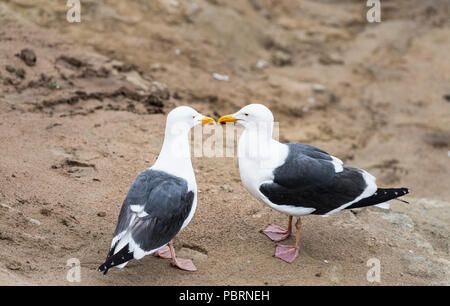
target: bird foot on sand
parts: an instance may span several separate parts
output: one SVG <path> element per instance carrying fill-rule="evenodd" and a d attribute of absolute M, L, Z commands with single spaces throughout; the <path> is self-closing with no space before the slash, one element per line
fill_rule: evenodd
<path fill-rule="evenodd" d="M 290 231 L 288 231 L 276 225 L 269 225 L 266 229 L 262 231 L 262 232 L 272 240 L 276 242 L 278 242 L 286 239 L 291 235 Z"/>
<path fill-rule="evenodd" d="M 188 259 L 179 258 L 175 258 L 175 259 L 171 264 L 176 267 L 177 267 L 182 270 L 189 271 L 196 271 L 197 269 L 193 263 L 192 260 Z"/>
<path fill-rule="evenodd" d="M 156 252 L 155 251 L 155 256 L 167 259 L 173 258 L 171 256 L 170 249 L 167 245 L 163 247 Z"/>
<path fill-rule="evenodd" d="M 277 245 L 274 257 L 280 258 L 281 259 L 289 263 L 292 263 L 298 255 L 299 251 L 299 248 L 295 246 L 287 245 Z"/>

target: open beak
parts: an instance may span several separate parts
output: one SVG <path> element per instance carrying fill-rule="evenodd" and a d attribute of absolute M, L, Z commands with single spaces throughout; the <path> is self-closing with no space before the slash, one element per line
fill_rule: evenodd
<path fill-rule="evenodd" d="M 212 118 L 204 116 L 202 120 L 201 121 L 202 125 L 211 123 L 215 123 L 215 120 Z"/>
<path fill-rule="evenodd" d="M 235 122 L 238 120 L 232 116 L 235 114 L 231 114 L 231 115 L 222 116 L 218 121 L 218 123 L 223 124 L 225 124 L 227 122 Z"/>

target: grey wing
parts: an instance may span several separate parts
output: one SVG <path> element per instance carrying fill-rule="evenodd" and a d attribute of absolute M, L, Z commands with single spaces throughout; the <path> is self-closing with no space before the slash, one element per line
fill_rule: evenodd
<path fill-rule="evenodd" d="M 363 174 L 362 170 L 345 165 L 342 167 L 342 171 L 337 172 L 331 156 L 327 153 L 321 150 L 311 146 L 296 144 L 288 144 L 289 148 L 289 154 L 284 164 L 274 170 L 274 178 L 272 182 L 266 182 L 260 186 L 260 191 L 273 203 L 279 205 L 289 205 L 299 207 L 315 208 L 313 214 L 324 214 L 340 207 L 345 204 L 350 202 L 362 194 L 367 187 L 367 183 Z"/>
<path fill-rule="evenodd" d="M 183 179 L 166 173 L 161 171 L 150 170 L 146 170 L 138 176 L 132 185 L 122 206 L 115 232 L 112 247 L 112 254 L 119 250 L 114 250 L 120 240 L 128 235 L 137 246 L 143 251 L 147 252 L 158 248 L 166 244 L 175 237 L 180 230 L 190 211 L 194 200 L 194 193 L 188 190 L 187 182 Z"/>

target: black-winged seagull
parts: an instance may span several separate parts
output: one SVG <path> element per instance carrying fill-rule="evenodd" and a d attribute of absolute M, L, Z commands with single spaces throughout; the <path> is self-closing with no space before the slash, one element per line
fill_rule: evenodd
<path fill-rule="evenodd" d="M 184 270 L 195 271 L 196 267 L 191 260 L 179 258 L 175 256 L 172 240 L 191 220 L 195 212 L 197 201 L 197 189 L 195 177 L 190 157 L 190 145 L 188 134 L 191 128 L 199 124 L 206 124 L 215 121 L 211 118 L 202 115 L 190 107 L 180 106 L 171 111 L 167 117 L 164 142 L 160 153 L 154 165 L 139 174 L 132 184 L 130 189 L 122 205 L 111 246 L 104 263 L 99 267 L 99 271 L 107 273 L 108 269 L 115 266 L 122 268 L 132 259 L 139 259 L 146 255 L 155 253 L 163 258 L 171 258 L 174 266 Z"/>
<path fill-rule="evenodd" d="M 244 107 L 234 114 L 221 117 L 218 122 L 222 124 L 229 122 L 235 122 L 245 127 L 238 143 L 238 155 L 240 175 L 244 186 L 253 196 L 275 209 L 289 215 L 287 230 L 275 225 L 270 225 L 262 232 L 275 242 L 282 241 L 290 236 L 292 229 L 292 216 L 298 216 L 296 225 L 296 245 L 278 245 L 274 256 L 290 263 L 298 256 L 301 222 L 300 216 L 312 214 L 327 216 L 342 210 L 375 205 L 384 208 L 389 208 L 387 201 L 404 195 L 409 192 L 407 188 L 378 188 L 375 182 L 375 177 L 363 170 L 345 164 L 339 159 L 314 146 L 297 143 L 280 143 L 272 138 L 274 116 L 267 107 L 259 104 L 252 104 Z"/>

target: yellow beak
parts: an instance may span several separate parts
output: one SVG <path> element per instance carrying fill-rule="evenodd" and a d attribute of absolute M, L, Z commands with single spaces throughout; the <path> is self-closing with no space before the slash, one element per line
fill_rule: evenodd
<path fill-rule="evenodd" d="M 235 118 L 231 116 L 235 115 L 234 114 L 223 116 L 218 120 L 218 123 L 223 124 L 225 124 L 227 122 L 235 122 L 238 120 Z"/>
<path fill-rule="evenodd" d="M 210 123 L 215 123 L 215 120 L 213 118 L 207 117 L 205 115 L 201 121 L 202 125 Z"/>

